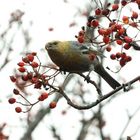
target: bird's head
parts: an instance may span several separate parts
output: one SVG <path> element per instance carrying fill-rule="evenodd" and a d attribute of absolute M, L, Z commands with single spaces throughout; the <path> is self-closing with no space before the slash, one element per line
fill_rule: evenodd
<path fill-rule="evenodd" d="M 59 43 L 61 42 L 59 41 L 50 41 L 52 42 L 48 42 L 45 46 L 45 49 L 48 51 L 53 50 L 57 48 Z"/>

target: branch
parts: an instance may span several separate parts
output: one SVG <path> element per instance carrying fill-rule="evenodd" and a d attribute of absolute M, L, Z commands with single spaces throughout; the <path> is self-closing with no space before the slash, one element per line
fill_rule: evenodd
<path fill-rule="evenodd" d="M 132 115 L 128 115 L 128 120 L 124 128 L 119 137 L 119 140 L 122 140 L 122 137 L 128 127 L 130 123 L 134 117 L 138 112 L 140 110 L 140 106 L 139 106 Z"/>
<path fill-rule="evenodd" d="M 125 90 L 128 85 L 128 87 L 137 81 L 140 80 L 140 76 L 139 76 L 130 81 L 125 84 L 124 84 L 121 86 L 112 91 L 96 100 L 96 101 L 92 103 L 87 105 L 83 105 L 82 107 L 82 105 L 78 105 L 72 102 L 71 100 L 65 92 L 60 88 L 59 88 L 58 92 L 66 99 L 68 104 L 74 108 L 80 110 L 89 109 L 97 105 L 103 101 L 110 97 L 122 89 L 124 89 L 124 91 L 128 91 L 129 90 Z"/>
<path fill-rule="evenodd" d="M 40 109 L 35 117 L 36 119 L 34 121 L 30 123 L 24 135 L 21 139 L 22 140 L 29 140 L 29 136 L 30 137 L 32 133 L 35 129 L 45 116 L 45 115 L 50 113 L 51 109 L 49 108 L 43 108 L 45 109 Z M 54 100 L 60 100 L 58 99 L 62 97 L 59 96 L 56 96 Z"/>
<path fill-rule="evenodd" d="M 35 117 L 36 119 L 35 120 L 31 122 L 26 131 L 24 135 L 21 139 L 22 140 L 29 140 L 29 136 L 30 137 L 32 133 L 38 125 L 46 115 L 47 114 L 51 113 L 50 112 L 50 108 L 45 108 L 43 109 L 44 108 L 40 109 Z M 73 75 L 72 75 L 68 77 L 64 82 L 62 86 L 63 89 L 65 89 L 70 80 L 73 78 Z M 63 96 L 61 96 L 57 94 L 57 95 L 54 100 L 57 101 L 62 97 Z"/>

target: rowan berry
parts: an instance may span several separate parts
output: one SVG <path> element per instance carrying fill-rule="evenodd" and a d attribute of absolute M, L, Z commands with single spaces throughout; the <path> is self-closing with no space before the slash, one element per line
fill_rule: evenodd
<path fill-rule="evenodd" d="M 41 94 L 38 99 L 40 101 L 44 101 L 47 97 L 48 99 L 48 93 L 45 92 Z"/>
<path fill-rule="evenodd" d="M 10 76 L 10 80 L 13 82 L 16 82 L 16 77 L 12 76 Z"/>
<path fill-rule="evenodd" d="M 29 61 L 32 62 L 34 59 L 34 55 L 33 54 L 29 54 L 26 56 Z"/>
<path fill-rule="evenodd" d="M 22 111 L 21 107 L 16 107 L 15 110 L 17 113 L 23 112 Z"/>
<path fill-rule="evenodd" d="M 138 17 L 138 13 L 134 11 L 133 10 L 131 18 L 137 19 Z"/>
<path fill-rule="evenodd" d="M 21 67 L 23 67 L 25 65 L 24 62 L 19 62 L 17 65 Z"/>
<path fill-rule="evenodd" d="M 22 75 L 22 79 L 23 81 L 27 81 L 29 79 L 28 76 L 29 75 Z"/>
<path fill-rule="evenodd" d="M 129 18 L 127 16 L 123 16 L 122 21 L 123 19 L 123 23 L 128 24 L 129 22 Z"/>
<path fill-rule="evenodd" d="M 123 43 L 123 41 L 119 39 L 117 39 L 116 42 L 118 45 L 122 45 Z"/>
<path fill-rule="evenodd" d="M 124 59 L 125 59 L 126 55 L 126 53 L 124 52 L 122 53 L 121 54 L 121 58 Z"/>
<path fill-rule="evenodd" d="M 124 6 L 128 3 L 127 2 L 126 0 L 122 0 L 121 2 L 122 6 Z"/>
<path fill-rule="evenodd" d="M 114 11 L 118 10 L 119 6 L 118 4 L 113 4 L 112 7 L 112 11 Z"/>
<path fill-rule="evenodd" d="M 126 56 L 125 59 L 126 62 L 130 62 L 132 59 L 132 57 L 130 56 Z"/>
<path fill-rule="evenodd" d="M 84 37 L 82 36 L 78 36 L 78 38 L 77 38 L 79 43 L 84 43 Z"/>
<path fill-rule="evenodd" d="M 127 62 L 123 59 L 120 59 L 119 64 L 120 62 L 121 67 L 123 67 L 126 63 Z"/>
<path fill-rule="evenodd" d="M 91 22 L 91 26 L 95 27 L 99 26 L 99 21 L 95 19 L 96 20 L 92 20 Z"/>
<path fill-rule="evenodd" d="M 110 10 L 109 9 L 105 9 L 103 10 L 102 11 L 102 15 L 107 16 L 109 14 Z"/>
<path fill-rule="evenodd" d="M 100 10 L 99 8 L 95 10 L 95 15 L 100 15 L 101 13 L 101 8 Z"/>
<path fill-rule="evenodd" d="M 132 38 L 131 38 L 127 36 L 124 37 L 125 42 L 130 43 L 132 42 Z"/>
<path fill-rule="evenodd" d="M 23 67 L 19 67 L 18 70 L 22 73 L 26 71 L 27 70 Z"/>
<path fill-rule="evenodd" d="M 31 66 L 34 68 L 36 68 L 40 65 L 38 63 L 34 61 L 34 62 L 31 63 Z"/>
<path fill-rule="evenodd" d="M 103 41 L 106 45 L 107 44 L 110 42 L 110 38 L 108 36 L 104 36 L 106 37 L 103 37 Z"/>
<path fill-rule="evenodd" d="M 22 58 L 22 61 L 25 63 L 29 63 L 29 61 L 27 57 L 23 57 L 25 58 Z"/>
<path fill-rule="evenodd" d="M 53 31 L 55 29 L 51 27 L 50 28 L 49 26 L 48 31 Z"/>
<path fill-rule="evenodd" d="M 13 104 L 17 101 L 16 100 L 15 98 L 11 98 L 7 101 L 11 104 Z"/>
<path fill-rule="evenodd" d="M 106 49 L 106 51 L 110 52 L 112 48 L 110 47 L 112 46 L 107 46 Z"/>
<path fill-rule="evenodd" d="M 127 43 L 125 44 L 124 44 L 123 48 L 127 50 L 132 46 L 128 43 Z"/>
<path fill-rule="evenodd" d="M 121 53 L 119 52 L 116 53 L 116 58 L 120 59 L 119 58 L 121 57 Z"/>
<path fill-rule="evenodd" d="M 114 60 L 116 59 L 116 55 L 115 54 L 111 54 L 110 57 L 113 61 Z"/>
<path fill-rule="evenodd" d="M 49 105 L 49 106 L 51 109 L 55 108 L 57 103 L 54 101 L 52 101 Z"/>

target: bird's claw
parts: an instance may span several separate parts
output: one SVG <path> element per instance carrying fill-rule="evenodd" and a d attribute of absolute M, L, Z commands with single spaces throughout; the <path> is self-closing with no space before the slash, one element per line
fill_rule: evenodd
<path fill-rule="evenodd" d="M 132 87 L 130 83 L 126 85 L 126 84 L 121 85 L 123 86 L 124 93 L 125 92 L 129 91 Z"/>
<path fill-rule="evenodd" d="M 89 83 L 90 79 L 89 73 L 85 78 L 84 81 L 88 81 L 86 82 Z"/>

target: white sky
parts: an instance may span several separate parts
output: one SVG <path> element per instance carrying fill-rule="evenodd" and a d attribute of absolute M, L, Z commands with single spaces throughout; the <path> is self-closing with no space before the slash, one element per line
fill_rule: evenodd
<path fill-rule="evenodd" d="M 38 50 L 44 47 L 44 44 L 48 41 L 56 39 L 59 40 L 71 40 L 75 39 L 74 36 L 79 30 L 82 25 L 84 25 L 86 20 L 83 18 L 75 17 L 74 19 L 73 17 L 78 7 L 84 7 L 85 3 L 91 0 L 82 1 L 84 0 L 70 0 L 71 4 L 67 4 L 60 0 L 4 0 L 0 0 L 0 26 L 1 24 L 0 30 L 7 27 L 7 22 L 9 18 L 9 14 L 15 10 L 18 9 L 25 11 L 25 16 L 23 17 L 25 22 L 24 25 L 26 29 L 29 21 L 33 21 L 33 25 L 30 30 L 33 38 L 32 46 L 33 46 L 32 50 Z M 128 109 L 130 113 L 133 113 L 136 108 L 140 105 L 139 102 L 140 96 L 138 87 L 140 83 L 136 83 L 136 89 L 131 92 L 125 93 L 121 96 L 118 97 L 112 101 L 112 103 L 105 107 L 104 114 L 107 121 L 105 132 L 113 136 L 113 140 L 117 140 L 117 138 L 123 128 L 124 124 L 126 123 L 127 117 L 125 110 Z M 0 123 L 7 121 L 11 126 L 18 126 L 13 129 L 5 132 L 13 131 L 9 140 L 20 140 L 19 137 L 22 136 L 21 129 L 19 129 L 20 124 L 19 115 L 24 119 L 25 114 L 18 114 L 14 112 L 14 107 L 11 107 L 7 102 L 6 96 L 12 91 L 13 87 L 9 79 L 9 75 L 13 72 L 11 71 L 16 65 L 18 56 L 15 56 L 15 59 L 9 64 L 0 72 L 0 76 L 2 80 L 0 82 L 1 87 L 0 92 L 1 90 L 0 99 L 4 102 L 0 104 L 1 109 L 0 112 Z M 75 140 L 74 136 L 78 134 L 79 123 L 78 121 L 80 117 L 78 111 L 72 108 L 68 114 L 68 117 L 63 116 L 58 112 L 61 110 L 61 106 L 58 106 L 53 112 L 53 117 L 45 117 L 44 122 L 46 119 L 49 124 L 40 123 L 40 127 L 36 129 L 34 135 L 33 133 L 34 140 L 38 140 L 42 136 L 44 135 L 44 129 L 48 136 L 47 139 L 54 140 L 48 137 L 52 135 L 46 130 L 46 126 L 48 129 L 50 124 L 52 123 L 62 128 L 59 130 L 63 135 L 64 139 L 71 140 Z M 133 62 L 124 67 L 120 73 L 120 75 L 128 81 L 137 76 L 140 70 L 139 65 L 139 51 L 136 56 L 134 52 Z M 125 132 L 126 136 L 132 134 L 140 124 L 139 117 L 140 119 L 140 113 L 138 113 L 135 118 L 137 118 L 130 124 L 130 128 Z M 75 20 L 78 22 L 78 26 L 71 28 L 68 27 L 73 20 Z M 133 140 L 138 140 L 140 137 L 140 133 L 138 130 L 137 136 L 134 137 Z M 48 32 L 48 27 L 54 27 L 54 32 Z M 66 102 L 64 100 L 59 104 L 65 107 Z M 20 39 L 17 43 L 21 43 Z M 91 140 L 90 138 L 86 140 Z"/>

